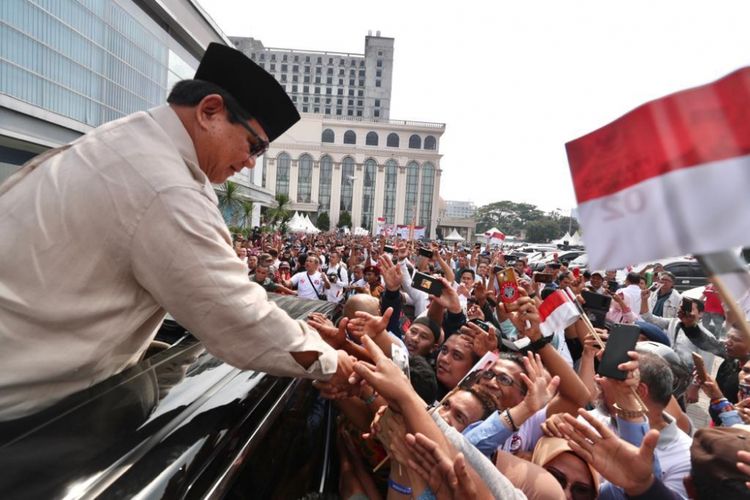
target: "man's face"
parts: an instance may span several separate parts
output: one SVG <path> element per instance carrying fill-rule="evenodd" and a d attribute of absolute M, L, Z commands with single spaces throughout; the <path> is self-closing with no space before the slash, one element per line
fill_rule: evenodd
<path fill-rule="evenodd" d="M 477 268 L 477 272 L 480 276 L 485 277 L 487 276 L 488 270 L 488 265 L 484 262 L 483 262 L 479 264 Z"/>
<path fill-rule="evenodd" d="M 247 249 L 243 247 L 242 247 L 237 250 L 238 257 L 242 259 L 247 257 Z"/>
<path fill-rule="evenodd" d="M 363 275 L 363 269 L 359 267 L 355 267 L 353 270 L 353 274 L 354 276 L 357 280 L 362 279 Z"/>
<path fill-rule="evenodd" d="M 672 279 L 668 276 L 662 275 L 659 280 L 661 286 L 659 292 L 662 295 L 666 294 L 666 293 L 671 291 L 673 287 L 673 283 Z"/>
<path fill-rule="evenodd" d="M 262 282 L 267 278 L 269 273 L 269 269 L 266 267 L 257 267 L 255 273 L 255 277 L 256 281 L 261 282 Z"/>
<path fill-rule="evenodd" d="M 451 335 L 442 346 L 436 362 L 436 375 L 439 382 L 445 387 L 450 389 L 456 386 L 472 367 L 473 363 L 471 346 L 465 340 L 461 340 L 459 335 Z"/>
<path fill-rule="evenodd" d="M 258 261 L 258 260 L 257 256 L 253 255 L 249 255 L 251 256 L 248 256 L 248 267 L 254 268 L 257 267 Z"/>
<path fill-rule="evenodd" d="M 458 263 L 459 261 L 459 268 L 467 268 L 469 267 L 469 263 L 468 259 L 465 255 L 463 256 L 459 256 Z"/>
<path fill-rule="evenodd" d="M 599 289 L 603 284 L 603 278 L 599 275 L 597 274 L 592 276 L 590 282 L 591 280 L 591 284 L 595 289 Z"/>
<path fill-rule="evenodd" d="M 369 271 L 364 273 L 365 280 L 369 283 L 375 283 L 380 280 L 378 274 L 371 271 Z"/>
<path fill-rule="evenodd" d="M 616 279 L 616 275 L 617 271 L 615 270 L 607 270 L 605 274 L 607 280 L 610 281 L 615 281 Z"/>
<path fill-rule="evenodd" d="M 738 374 L 739 384 L 750 385 L 750 360 L 742 365 Z"/>
<path fill-rule="evenodd" d="M 731 358 L 745 360 L 748 356 L 749 352 L 748 345 L 740 331 L 734 328 L 733 328 L 727 333 L 726 346 L 727 355 Z"/>
<path fill-rule="evenodd" d="M 220 184 L 246 167 L 251 168 L 255 167 L 256 157 L 250 155 L 250 148 L 259 141 L 251 132 L 239 123 L 230 123 L 222 97 L 214 94 L 205 97 L 195 109 L 197 120 L 197 127 L 192 136 L 200 168 L 212 183 Z M 268 141 L 268 137 L 265 131 L 257 120 L 251 119 L 245 123 L 264 141 Z"/>
<path fill-rule="evenodd" d="M 525 268 L 525 262 L 520 260 L 517 260 L 514 264 L 514 269 L 516 273 L 516 274 L 520 275 L 524 274 Z"/>
<path fill-rule="evenodd" d="M 462 284 L 468 289 L 472 289 L 474 282 L 474 278 L 470 272 L 466 272 L 462 274 L 460 279 Z"/>
<path fill-rule="evenodd" d="M 318 269 L 318 261 L 316 257 L 308 257 L 305 262 L 305 268 L 308 273 L 313 273 L 317 271 Z"/>
<path fill-rule="evenodd" d="M 439 415 L 451 426 L 459 432 L 461 432 L 469 425 L 480 420 L 484 414 L 484 410 L 480 401 L 471 392 L 463 390 L 459 390 L 445 401 L 438 409 Z"/>
<path fill-rule="evenodd" d="M 498 359 L 488 372 L 492 373 L 494 377 L 490 379 L 484 376 L 480 378 L 479 384 L 496 397 L 502 408 L 511 408 L 521 402 L 524 397 L 524 393 L 522 389 L 520 376 L 523 372 L 520 366 L 512 361 L 504 359 Z"/>
<path fill-rule="evenodd" d="M 430 354 L 434 348 L 435 342 L 434 336 L 429 328 L 422 324 L 412 324 L 404 336 L 404 342 L 410 355 L 415 355 L 426 356 Z"/>
<path fill-rule="evenodd" d="M 340 256 L 338 252 L 332 252 L 330 255 L 330 263 L 331 265 L 335 265 L 339 263 L 340 261 Z"/>

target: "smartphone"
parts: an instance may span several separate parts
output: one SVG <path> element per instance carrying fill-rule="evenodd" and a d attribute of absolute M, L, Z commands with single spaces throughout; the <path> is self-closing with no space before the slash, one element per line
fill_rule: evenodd
<path fill-rule="evenodd" d="M 500 273 L 503 269 L 503 267 L 499 266 L 493 266 L 492 270 L 494 274 Z"/>
<path fill-rule="evenodd" d="M 503 272 L 503 274 L 498 277 L 500 282 L 500 297 L 502 302 L 507 304 L 515 302 L 519 297 L 518 284 L 515 272 L 513 268 L 506 268 Z"/>
<path fill-rule="evenodd" d="M 550 273 L 535 272 L 533 276 L 534 282 L 543 283 L 551 283 L 553 280 L 553 275 Z"/>
<path fill-rule="evenodd" d="M 660 287 L 659 283 L 653 283 L 649 289 L 651 292 L 655 291 L 660 288 Z"/>
<path fill-rule="evenodd" d="M 597 328 L 605 328 L 606 324 L 606 316 L 610 308 L 612 297 L 605 295 L 592 292 L 587 290 L 582 290 L 581 295 L 584 300 L 583 309 L 593 326 Z"/>
<path fill-rule="evenodd" d="M 608 289 L 611 293 L 615 293 L 619 288 L 619 285 L 617 281 L 612 280 L 607 282 L 607 285 Z"/>
<path fill-rule="evenodd" d="M 687 298 L 682 298 L 681 308 L 684 314 L 688 315 L 692 314 L 692 300 L 691 300 Z"/>
<path fill-rule="evenodd" d="M 477 318 L 470 320 L 470 322 L 476 324 L 486 332 L 488 332 L 490 327 L 490 325 L 486 322 Z"/>
<path fill-rule="evenodd" d="M 413 287 L 435 296 L 441 296 L 443 289 L 443 283 L 433 276 L 424 273 L 418 272 L 414 274 L 412 282 Z"/>
<path fill-rule="evenodd" d="M 418 250 L 418 254 L 421 256 L 428 258 L 433 258 L 433 250 L 421 247 Z"/>
<path fill-rule="evenodd" d="M 618 324 L 613 325 L 610 330 L 609 335 L 603 355 L 597 371 L 599 375 L 619 380 L 625 380 L 627 373 L 622 371 L 617 368 L 619 364 L 629 361 L 628 351 L 633 351 L 640 335 L 640 328 L 634 325 Z"/>
<path fill-rule="evenodd" d="M 692 351 L 691 354 L 695 367 L 698 380 L 701 384 L 705 383 L 708 378 L 708 374 L 705 366 L 703 358 L 698 354 Z"/>
<path fill-rule="evenodd" d="M 395 250 L 394 247 L 386 245 L 383 248 L 384 252 L 392 254 L 395 254 Z"/>

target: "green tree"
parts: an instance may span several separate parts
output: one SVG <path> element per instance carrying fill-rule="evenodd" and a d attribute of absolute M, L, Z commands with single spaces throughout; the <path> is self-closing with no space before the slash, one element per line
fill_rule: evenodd
<path fill-rule="evenodd" d="M 509 235 L 518 235 L 522 230 L 527 229 L 527 225 L 532 221 L 538 220 L 544 217 L 544 213 L 534 205 L 527 203 L 518 203 L 507 200 L 488 204 L 477 209 L 475 217 L 477 222 L 476 232 L 480 234 L 493 227 L 497 227 L 502 232 Z"/>
<path fill-rule="evenodd" d="M 221 185 L 221 188 L 218 193 L 219 205 L 220 210 L 225 221 L 229 225 L 237 225 L 237 218 L 242 201 L 240 190 L 240 185 L 232 181 L 229 180 Z"/>
<path fill-rule="evenodd" d="M 250 238 L 252 231 L 252 218 L 254 207 L 254 203 L 249 200 L 242 200 L 239 205 L 238 224 L 241 232 L 245 238 Z"/>
<path fill-rule="evenodd" d="M 283 232 L 286 230 L 286 225 L 292 215 L 290 208 L 291 202 L 289 196 L 286 194 L 280 193 L 275 195 L 275 205 L 266 209 L 266 217 L 268 222 Z"/>
<path fill-rule="evenodd" d="M 558 222 L 550 217 L 547 216 L 531 222 L 526 226 L 526 240 L 535 243 L 546 243 L 561 236 Z"/>
<path fill-rule="evenodd" d="M 348 211 L 344 211 L 339 215 L 339 220 L 337 226 L 338 228 L 347 227 L 351 228 L 351 216 Z"/>
<path fill-rule="evenodd" d="M 318 217 L 316 223 L 316 227 L 322 231 L 328 231 L 330 228 L 330 220 L 329 216 L 327 212 L 322 212 Z"/>

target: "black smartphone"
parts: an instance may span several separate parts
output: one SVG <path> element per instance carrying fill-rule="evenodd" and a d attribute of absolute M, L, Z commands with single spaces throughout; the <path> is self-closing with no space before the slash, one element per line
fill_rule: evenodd
<path fill-rule="evenodd" d="M 421 247 L 418 250 L 418 254 L 421 256 L 428 258 L 432 258 L 433 256 L 433 250 Z"/>
<path fill-rule="evenodd" d="M 395 254 L 395 250 L 394 247 L 386 245 L 383 248 L 384 252 L 392 254 Z"/>
<path fill-rule="evenodd" d="M 443 290 L 443 283 L 433 276 L 424 273 L 416 272 L 412 280 L 412 286 L 431 295 L 440 296 Z"/>
<path fill-rule="evenodd" d="M 475 319 L 470 320 L 470 322 L 476 324 L 486 332 L 488 332 L 490 327 L 490 325 L 486 322 L 477 318 L 473 318 Z"/>
<path fill-rule="evenodd" d="M 611 293 L 615 293 L 619 288 L 619 285 L 617 281 L 612 280 L 607 282 L 607 285 L 608 289 Z"/>
<path fill-rule="evenodd" d="M 624 380 L 627 376 L 626 372 L 621 371 L 617 368 L 619 364 L 629 361 L 628 351 L 634 350 L 640 334 L 640 328 L 634 325 L 618 324 L 613 325 L 609 332 L 609 335 L 603 355 L 597 371 L 599 375 L 619 380 Z"/>
<path fill-rule="evenodd" d="M 589 319 L 594 327 L 603 329 L 606 325 L 606 315 L 610 308 L 612 297 L 592 292 L 587 290 L 582 290 L 581 295 L 584 300 L 583 309 Z"/>
<path fill-rule="evenodd" d="M 682 298 L 681 308 L 684 314 L 688 315 L 692 314 L 692 300 L 691 300 L 687 298 Z"/>
<path fill-rule="evenodd" d="M 551 273 L 547 273 L 535 272 L 533 276 L 534 282 L 543 283 L 551 283 L 553 280 L 553 276 Z"/>

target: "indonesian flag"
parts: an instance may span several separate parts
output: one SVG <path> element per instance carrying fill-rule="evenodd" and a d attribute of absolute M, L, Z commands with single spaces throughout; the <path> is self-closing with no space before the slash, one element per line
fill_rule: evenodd
<path fill-rule="evenodd" d="M 573 324 L 579 319 L 580 315 L 579 309 L 567 293 L 562 290 L 556 290 L 543 301 L 538 308 L 541 320 L 540 329 L 544 337 L 552 336 L 556 331 L 562 330 Z"/>
<path fill-rule="evenodd" d="M 505 238 L 505 234 L 499 231 L 491 231 L 493 232 L 487 231 L 485 235 L 487 239 L 487 244 L 489 245 L 496 244 L 500 245 L 504 242 Z"/>
<path fill-rule="evenodd" d="M 579 219 L 585 231 L 590 268 L 619 268 L 633 262 L 650 262 L 661 258 L 691 253 L 702 254 L 750 244 L 750 98 L 750 68 L 743 68 L 713 83 L 669 95 L 642 105 L 608 125 L 567 144 L 566 149 L 578 203 Z"/>

